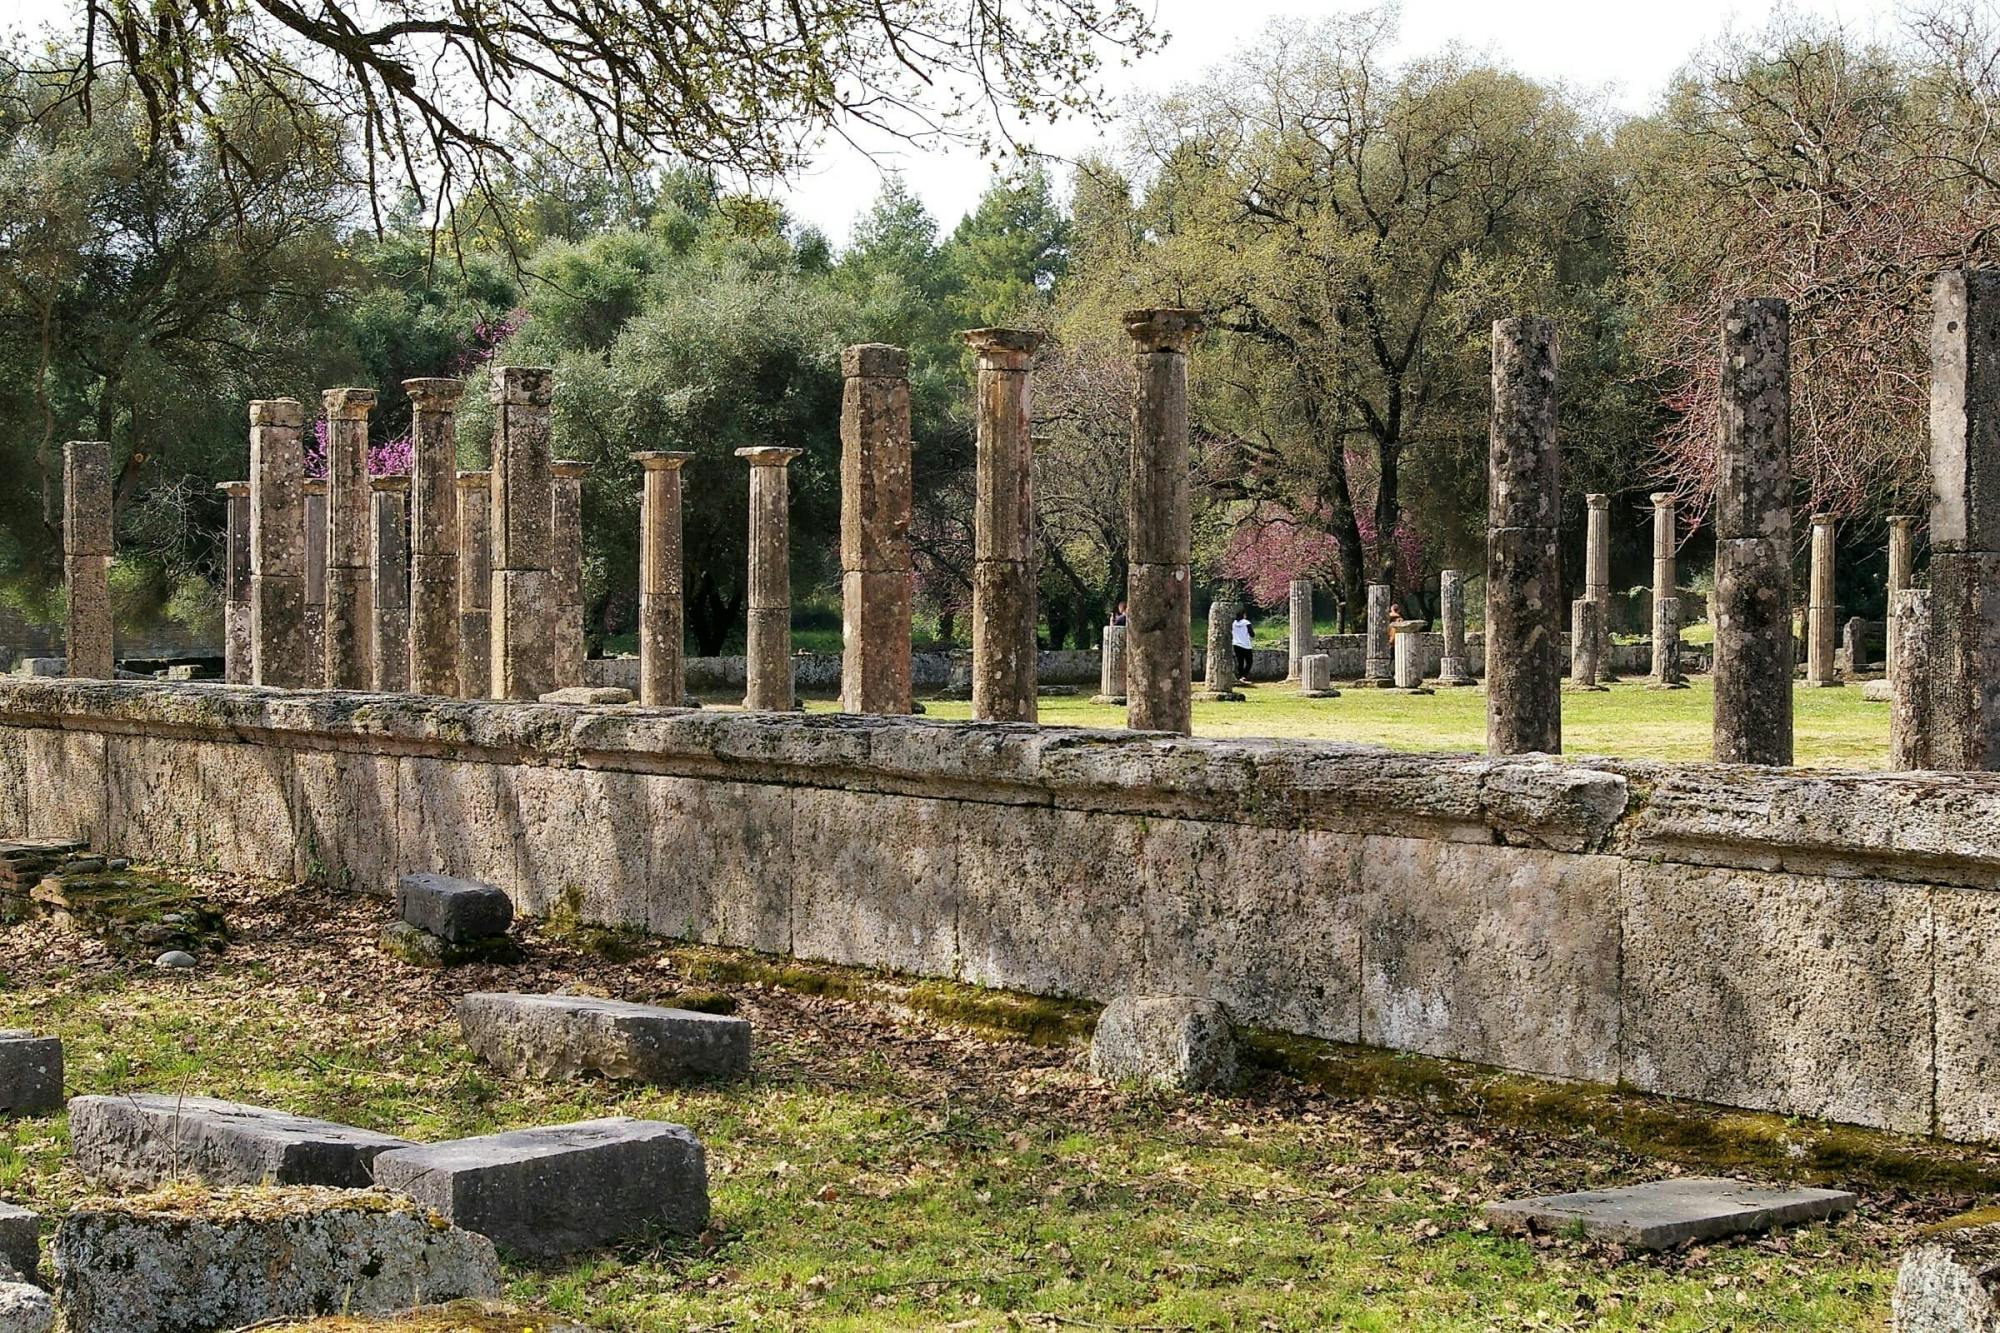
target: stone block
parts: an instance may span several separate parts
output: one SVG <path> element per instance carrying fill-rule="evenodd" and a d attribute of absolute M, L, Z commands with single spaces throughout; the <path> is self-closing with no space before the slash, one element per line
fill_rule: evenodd
<path fill-rule="evenodd" d="M 435 874 L 421 873 L 402 875 L 397 882 L 396 905 L 399 916 L 405 922 L 451 943 L 463 943 L 506 934 L 513 921 L 513 904 L 505 892 L 490 884 Z"/>
<path fill-rule="evenodd" d="M 489 626 L 489 651 L 493 698 L 535 700 L 557 687 L 555 638 L 556 622 L 555 577 L 548 569 L 518 570 L 496 569 L 492 577 L 492 605 Z"/>
<path fill-rule="evenodd" d="M 0 1115 L 40 1115 L 54 1113 L 63 1106 L 64 1053 L 60 1039 L 19 1030 L 0 1030 Z"/>
<path fill-rule="evenodd" d="M 74 1160 L 84 1174 L 124 1188 L 150 1186 L 192 1178 L 214 1185 L 324 1185 L 351 1188 L 365 1187 L 371 1179 L 371 1164 L 381 1152 L 410 1145 L 401 1138 L 261 1107 L 206 1097 L 142 1093 L 113 1096 L 81 1096 L 69 1102 L 69 1129 Z"/>
<path fill-rule="evenodd" d="M 1518 1234 L 1582 1232 L 1587 1237 L 1645 1250 L 1665 1250 L 1681 1244 L 1762 1232 L 1775 1227 L 1825 1220 L 1851 1212 L 1858 1201 L 1853 1193 L 1838 1190 L 1758 1185 L 1725 1178 L 1691 1177 L 1667 1179 L 1613 1189 L 1563 1194 L 1489 1204 L 1483 1215 L 1496 1230 Z"/>
<path fill-rule="evenodd" d="M 1144 974 L 1145 946 L 1141 927 L 1144 893 L 1136 872 L 1144 834 L 1138 821 L 1095 817 L 1084 812 L 968 803 L 954 810 L 948 833 L 957 842 L 962 901 L 959 929 L 962 979 L 976 984 L 1046 994 L 1108 1000 L 1130 989 L 1132 977 Z"/>
<path fill-rule="evenodd" d="M 0 1280 L 0 1333 L 47 1333 L 54 1327 L 55 1309 L 50 1294 L 29 1283 Z"/>
<path fill-rule="evenodd" d="M 540 696 L 539 702 L 577 706 L 600 706 L 629 704 L 635 701 L 633 692 L 627 688 L 583 685 L 574 685 L 552 690 Z"/>
<path fill-rule="evenodd" d="M 1936 1132 L 1950 1140 L 2000 1141 L 2000 897 L 1989 889 L 1936 889 L 1929 893 L 1933 918 Z"/>
<path fill-rule="evenodd" d="M 693 1078 L 733 1076 L 748 1071 L 752 1032 L 746 1019 L 587 996 L 472 993 L 460 998 L 456 1011 L 467 1043 L 484 1060 L 516 1076 L 543 1078 L 588 1073 L 665 1085 Z"/>
<path fill-rule="evenodd" d="M 498 1296 L 500 1277 L 492 1241 L 452 1226 L 408 1200 L 379 1192 L 315 1188 L 238 1188 L 194 1195 L 181 1191 L 83 1203 L 63 1218 L 52 1243 L 58 1298 L 70 1333 L 169 1333 L 262 1326 L 279 1320 L 333 1314 L 354 1316 L 389 1313 L 447 1301 Z"/>
<path fill-rule="evenodd" d="M 800 853 L 792 860 L 792 951 L 797 957 L 932 975 L 952 975 L 957 954 L 961 880 L 951 807 L 946 802 L 801 787 L 793 795 L 793 838 Z"/>
<path fill-rule="evenodd" d="M 22 1279 L 32 1282 L 36 1279 L 39 1263 L 39 1234 L 41 1219 L 37 1213 L 22 1207 L 0 1202 L 0 1276 L 9 1270 Z"/>
<path fill-rule="evenodd" d="M 2000 1333 L 2000 1224 L 1960 1228 L 1930 1235 L 1904 1256 L 1892 1295 L 1892 1328 L 1898 1333 Z"/>
<path fill-rule="evenodd" d="M 540 1127 L 422 1146 L 383 1154 L 376 1162 L 377 1180 L 384 1188 L 404 1192 L 460 1226 L 486 1236 L 509 1251 L 533 1257 L 562 1255 L 660 1231 L 676 1235 L 697 1235 L 708 1225 L 709 1211 L 705 1157 L 701 1144 L 688 1128 L 668 1123 L 614 1117 L 565 1125 Z"/>
<path fill-rule="evenodd" d="M 77 837 L 101 843 L 106 831 L 106 736 L 78 730 L 9 725 L 0 729 L 0 828 Z"/>
<path fill-rule="evenodd" d="M 1090 1048 L 1090 1068 L 1097 1077 L 1122 1081 L 1131 1080 L 1180 1091 L 1224 1090 L 1234 1086 L 1240 1078 L 1237 1040 L 1227 1012 L 1212 1000 L 1183 996 L 1125 996 L 1114 999 L 1101 1013 Z"/>
<path fill-rule="evenodd" d="M 298 750 L 294 756 L 298 820 L 291 877 L 300 882 L 324 883 L 343 890 L 387 896 L 392 893 L 401 867 L 413 861 L 422 865 L 424 858 L 404 856 L 398 800 L 401 760 L 393 756 L 337 750 Z"/>
<path fill-rule="evenodd" d="M 293 860 L 292 765 L 290 752 L 273 746 L 222 743 L 171 736 L 123 735 L 108 738 L 105 771 L 110 839 L 106 849 L 128 857 L 174 865 L 211 867 L 228 873 L 281 876 Z"/>

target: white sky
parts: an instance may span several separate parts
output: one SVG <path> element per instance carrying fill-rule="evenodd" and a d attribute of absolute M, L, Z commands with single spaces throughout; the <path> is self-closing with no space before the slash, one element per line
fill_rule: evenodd
<path fill-rule="evenodd" d="M 1530 76 L 1607 94 L 1613 108 L 1630 111 L 1644 110 L 1693 54 L 1726 31 L 1756 31 L 1777 6 L 1726 0 L 1403 0 L 1398 51 L 1418 55 L 1455 41 Z M 826 146 L 812 171 L 774 190 L 795 216 L 844 243 L 854 220 L 874 198 L 885 171 L 900 171 L 947 232 L 992 180 L 992 166 L 973 149 L 922 152 L 886 141 L 870 156 L 835 140 Z M 1198 77 L 1229 51 L 1254 39 L 1271 19 L 1325 17 L 1367 6 L 1360 0 L 1153 0 L 1160 23 L 1173 38 L 1163 52 L 1107 73 L 1102 83 L 1111 97 L 1164 89 Z M 1893 24 L 1894 0 L 1790 0 L 1789 10 L 1839 21 L 1859 37 L 1873 36 Z M 1026 135 L 1038 149 L 1064 157 L 1103 144 L 1103 128 L 1074 121 L 1054 128 L 1031 128 Z M 70 0 L 4 0 L 0 22 L 32 29 L 66 21 Z"/>

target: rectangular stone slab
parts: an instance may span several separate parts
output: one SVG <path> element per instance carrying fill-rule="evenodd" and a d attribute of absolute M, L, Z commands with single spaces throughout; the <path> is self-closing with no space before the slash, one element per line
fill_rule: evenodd
<path fill-rule="evenodd" d="M 680 1125 L 615 1117 L 558 1126 L 539 1127 L 386 1152 L 375 1160 L 377 1184 L 409 1196 L 463 1228 L 486 1235 L 498 1245 L 519 1254 L 545 1257 L 589 1249 L 654 1230 L 683 1235 L 699 1234 L 708 1224 L 709 1208 L 704 1150 L 692 1131 Z"/>
<path fill-rule="evenodd" d="M 7 1203 L 0 1203 L 0 1281 L 6 1280 L 6 1270 L 11 1269 L 21 1280 L 36 1282 L 39 1257 L 38 1241 L 40 1216 L 31 1210 Z"/>
<path fill-rule="evenodd" d="M 513 919 L 513 904 L 504 891 L 490 884 L 435 874 L 409 874 L 399 878 L 396 894 L 397 909 L 401 920 L 455 944 L 505 935 Z"/>
<path fill-rule="evenodd" d="M 1811 1188 L 1762 1186 L 1724 1178 L 1693 1177 L 1669 1179 L 1602 1191 L 1587 1191 L 1488 1204 L 1485 1219 L 1497 1230 L 1518 1233 L 1564 1233 L 1580 1226 L 1585 1236 L 1639 1248 L 1660 1251 L 1684 1242 L 1760 1232 L 1775 1227 L 1841 1216 L 1855 1208 L 1856 1195 L 1843 1191 Z"/>
<path fill-rule="evenodd" d="M 614 1078 L 667 1084 L 689 1078 L 737 1075 L 747 1071 L 750 1059 L 751 1029 L 746 1019 L 587 996 L 474 993 L 463 996 L 456 1007 L 463 1032 L 474 1052 L 497 1067 L 517 1075 L 545 1078 L 591 1072 Z"/>
<path fill-rule="evenodd" d="M 270 1109 L 205 1097 L 156 1094 L 76 1097 L 69 1102 L 69 1126 L 73 1156 L 84 1174 L 126 1187 L 143 1187 L 188 1177 L 219 1185 L 247 1184 L 316 1185 L 362 1188 L 372 1182 L 371 1164 L 382 1151 L 410 1146 L 405 1139 Z"/>
<path fill-rule="evenodd" d="M 24 1031 L 0 1029 L 0 1115 L 37 1115 L 51 1113 L 61 1108 L 63 1100 L 64 1057 L 61 1040 Z"/>

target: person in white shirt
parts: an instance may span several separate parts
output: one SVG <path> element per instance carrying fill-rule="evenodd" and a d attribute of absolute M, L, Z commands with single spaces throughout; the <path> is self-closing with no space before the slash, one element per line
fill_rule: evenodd
<path fill-rule="evenodd" d="M 1238 617 L 1232 622 L 1232 642 L 1237 680 L 1248 681 L 1253 658 L 1252 623 L 1246 610 L 1240 610 Z"/>

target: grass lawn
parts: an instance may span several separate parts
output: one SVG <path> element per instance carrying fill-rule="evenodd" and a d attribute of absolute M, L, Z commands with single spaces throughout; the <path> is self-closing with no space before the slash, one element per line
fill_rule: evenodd
<path fill-rule="evenodd" d="M 1554 1238 L 1530 1242 L 1489 1233 L 1478 1210 L 1489 1198 L 1620 1183 L 1701 1167 L 1682 1152 L 1608 1132 L 1610 1103 L 1665 1104 L 1606 1091 L 1560 1122 L 1504 1114 L 1497 1092 L 1439 1098 L 1441 1063 L 1326 1047 L 1327 1068 L 1375 1068 L 1404 1089 L 1374 1095 L 1262 1067 L 1243 1096 L 1178 1100 L 1106 1085 L 1088 1077 L 1075 1039 L 1089 1013 L 930 983 L 799 968 L 640 937 L 528 934 L 525 962 L 438 972 L 407 968 L 373 944 L 388 905 L 309 889 L 212 879 L 237 933 L 225 959 L 186 976 L 132 966 L 47 922 L 0 930 L 0 1022 L 62 1035 L 73 1092 L 174 1090 L 234 1097 L 425 1139 L 624 1112 L 690 1124 L 707 1143 L 715 1221 L 701 1240 L 642 1243 L 544 1266 L 507 1262 L 508 1295 L 611 1329 L 1454 1329 L 1843 1330 L 1883 1326 L 1896 1255 L 1920 1226 L 1968 1207 L 2000 1180 L 2000 1158 L 1958 1153 L 1951 1187 L 1869 1178 L 1868 1148 L 1819 1159 L 1796 1146 L 1816 1130 L 1758 1116 L 1785 1172 L 1832 1160 L 1865 1198 L 1852 1220 L 1650 1258 Z M 501 1076 L 472 1060 L 450 1015 L 453 998 L 468 989 L 550 990 L 562 985 L 651 1002 L 697 990 L 725 993 L 757 1028 L 756 1073 L 741 1083 L 667 1090 Z M 0 1195 L 56 1214 L 87 1191 L 66 1157 L 64 1117 L 0 1121 Z M 1046 1045 L 996 1032 L 1008 1012 L 1034 1016 Z M 1544 1102 L 1586 1095 L 1566 1085 L 1538 1084 Z M 1860 1137 L 1929 1154 L 1915 1141 Z"/>

